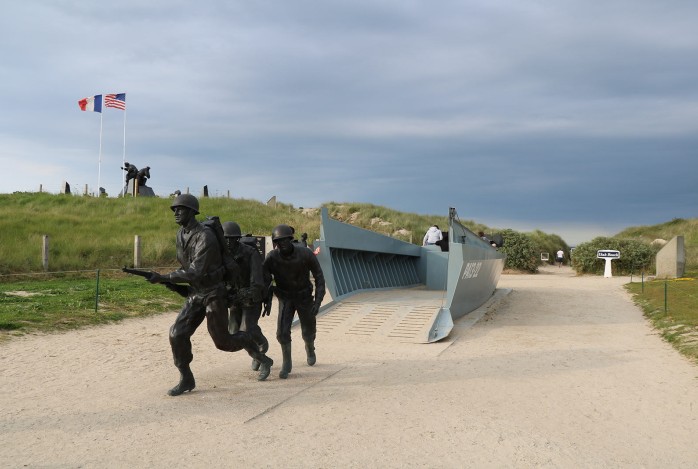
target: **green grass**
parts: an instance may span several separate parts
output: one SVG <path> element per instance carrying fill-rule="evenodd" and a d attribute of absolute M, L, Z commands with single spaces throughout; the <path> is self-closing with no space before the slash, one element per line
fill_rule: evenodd
<path fill-rule="evenodd" d="M 172 199 L 153 197 L 100 198 L 70 195 L 55 195 L 44 193 L 0 194 L 0 274 L 42 272 L 42 239 L 47 234 L 49 242 L 49 271 L 66 271 L 95 269 L 115 269 L 133 263 L 134 236 L 138 235 L 141 240 L 142 266 L 172 265 L 176 263 L 175 236 L 177 229 L 170 206 Z M 200 198 L 200 218 L 213 215 L 219 216 L 222 222 L 235 221 L 239 223 L 243 232 L 258 235 L 270 235 L 274 226 L 283 223 L 293 226 L 298 236 L 305 231 L 311 241 L 320 238 L 320 210 L 306 210 L 278 202 L 274 208 L 255 200 L 220 198 Z M 446 226 L 446 213 L 440 216 L 420 215 L 400 212 L 371 204 L 346 204 L 331 202 L 325 204 L 333 218 L 349 221 L 358 226 L 420 245 L 426 228 L 435 223 Z M 470 221 L 463 222 L 474 230 L 488 228 Z"/>
<path fill-rule="evenodd" d="M 643 310 L 645 315 L 651 322 L 665 340 L 673 345 L 676 349 L 694 362 L 698 364 L 698 281 L 696 277 L 698 272 L 688 272 L 683 279 L 656 280 L 627 284 L 626 288 L 633 296 L 635 303 Z"/>
<path fill-rule="evenodd" d="M 180 309 L 182 302 L 182 298 L 159 285 L 153 285 L 139 277 L 130 277 L 112 272 L 99 275 L 99 294 L 96 312 L 95 309 L 97 294 L 97 271 L 55 275 L 42 279 L 33 278 L 20 279 L 10 282 L 0 283 L 0 335 L 8 336 L 36 332 L 49 332 L 70 330 L 86 326 L 104 324 L 132 317 L 140 317 Z"/>
<path fill-rule="evenodd" d="M 698 280 L 694 280 L 698 277 L 698 219 L 688 219 L 676 218 L 668 222 L 650 226 L 629 227 L 616 235 L 617 238 L 632 239 L 650 243 L 656 239 L 670 240 L 676 236 L 683 236 L 686 256 L 686 272 L 684 277 L 689 280 L 655 280 L 644 283 L 644 291 L 641 283 L 633 283 L 626 287 L 632 293 L 635 301 L 663 338 L 691 360 L 698 363 Z"/>

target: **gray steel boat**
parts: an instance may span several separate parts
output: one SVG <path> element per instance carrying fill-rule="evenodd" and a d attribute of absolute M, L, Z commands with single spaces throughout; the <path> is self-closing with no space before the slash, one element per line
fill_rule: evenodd
<path fill-rule="evenodd" d="M 446 338 L 453 327 L 453 320 L 464 316 L 480 307 L 492 297 L 504 266 L 505 256 L 459 222 L 455 209 L 449 209 L 448 250 L 443 252 L 440 246 L 419 246 L 331 219 L 325 207 L 321 214 L 321 234 L 314 247 L 325 276 L 328 291 L 332 298 L 331 302 L 323 307 L 318 320 L 318 329 L 342 331 L 348 335 L 369 337 L 378 335 L 405 342 L 428 343 Z"/>

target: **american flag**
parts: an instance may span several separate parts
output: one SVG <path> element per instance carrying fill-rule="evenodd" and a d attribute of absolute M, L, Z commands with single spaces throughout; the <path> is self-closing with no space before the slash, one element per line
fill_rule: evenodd
<path fill-rule="evenodd" d="M 106 94 L 104 101 L 105 107 L 112 108 L 116 108 L 122 110 L 126 109 L 126 93 L 120 93 L 118 94 Z"/>

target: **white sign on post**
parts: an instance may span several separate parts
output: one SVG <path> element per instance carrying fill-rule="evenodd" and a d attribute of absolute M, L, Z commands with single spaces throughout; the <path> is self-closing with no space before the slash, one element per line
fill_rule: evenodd
<path fill-rule="evenodd" d="M 604 277 L 608 278 L 612 277 L 612 271 L 611 262 L 615 259 L 620 259 L 620 251 L 616 250 L 597 250 L 597 258 L 605 260 L 605 264 Z"/>

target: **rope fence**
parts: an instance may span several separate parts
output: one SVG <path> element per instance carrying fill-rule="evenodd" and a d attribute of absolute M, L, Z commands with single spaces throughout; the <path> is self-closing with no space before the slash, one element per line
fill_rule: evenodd
<path fill-rule="evenodd" d="M 660 305 L 663 312 L 668 314 L 672 309 L 679 310 L 690 307 L 697 302 L 696 293 L 698 286 L 695 278 L 688 277 L 673 279 L 648 279 L 643 275 L 640 277 L 636 277 L 641 285 L 638 294 L 641 298 L 652 303 L 654 305 Z"/>

